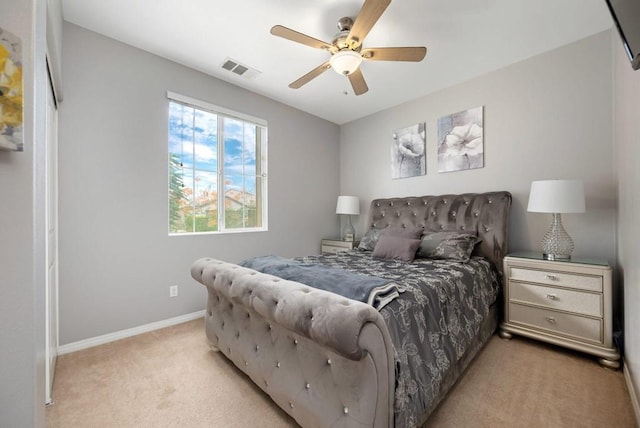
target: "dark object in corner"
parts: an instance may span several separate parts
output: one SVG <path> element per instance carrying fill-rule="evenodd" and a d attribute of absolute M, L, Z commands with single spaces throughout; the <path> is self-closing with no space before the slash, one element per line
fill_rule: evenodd
<path fill-rule="evenodd" d="M 621 38 L 628 57 L 634 70 L 640 69 L 640 0 L 605 0 Z"/>

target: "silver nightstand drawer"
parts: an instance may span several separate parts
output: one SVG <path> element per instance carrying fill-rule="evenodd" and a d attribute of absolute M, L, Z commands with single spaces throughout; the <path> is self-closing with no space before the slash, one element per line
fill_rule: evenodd
<path fill-rule="evenodd" d="M 512 301 L 517 301 L 521 303 L 528 303 L 555 309 L 598 317 L 603 317 L 602 306 L 602 294 L 589 293 L 582 291 L 576 291 L 518 282 L 509 282 L 509 299 Z"/>
<path fill-rule="evenodd" d="M 321 248 L 322 253 L 336 253 L 341 252 L 348 251 L 351 249 L 348 247 L 329 245 L 322 245 Z"/>
<path fill-rule="evenodd" d="M 518 267 L 510 267 L 509 274 L 511 280 L 531 282 L 579 289 L 597 292 L 602 292 L 602 277 L 598 276 L 593 276 L 547 270 L 537 270 Z"/>
<path fill-rule="evenodd" d="M 352 250 L 358 247 L 359 241 L 346 241 L 335 239 L 321 239 L 321 252 L 325 254 L 334 254 L 340 252 Z"/>
<path fill-rule="evenodd" d="M 518 323 L 528 325 L 537 328 L 598 343 L 602 343 L 602 320 L 590 318 L 526 306 L 514 303 L 509 303 L 509 322 Z"/>

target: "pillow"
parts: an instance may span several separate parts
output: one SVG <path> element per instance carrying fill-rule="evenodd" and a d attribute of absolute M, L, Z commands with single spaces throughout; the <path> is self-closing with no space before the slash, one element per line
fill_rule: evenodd
<path fill-rule="evenodd" d="M 396 236 L 406 238 L 415 239 L 419 239 L 424 230 L 422 227 L 416 227 L 412 226 L 407 228 L 396 226 L 390 226 L 384 229 L 370 229 L 361 239 L 358 248 L 359 250 L 373 251 L 381 235 Z"/>
<path fill-rule="evenodd" d="M 370 251 L 374 250 L 380 236 L 385 229 L 370 229 L 361 239 L 359 243 L 358 249 L 363 250 Z"/>
<path fill-rule="evenodd" d="M 378 241 L 372 253 L 372 257 L 376 258 L 405 261 L 410 262 L 414 260 L 417 250 L 421 243 L 421 239 L 411 239 L 402 237 L 383 234 Z"/>
<path fill-rule="evenodd" d="M 465 262 L 468 261 L 474 249 L 475 245 L 482 240 L 475 235 L 455 232 L 437 232 L 427 234 L 422 238 L 421 243 L 417 252 L 416 257 L 420 258 L 447 259 L 457 260 Z"/>

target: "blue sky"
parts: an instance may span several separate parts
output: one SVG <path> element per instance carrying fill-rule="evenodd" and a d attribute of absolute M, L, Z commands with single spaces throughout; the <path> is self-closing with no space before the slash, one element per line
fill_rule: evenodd
<path fill-rule="evenodd" d="M 224 118 L 213 113 L 202 111 L 174 102 L 169 102 L 169 152 L 178 155 L 183 165 L 183 179 L 185 187 L 192 187 L 196 195 L 203 191 L 215 191 L 217 186 L 218 154 L 218 118 L 224 119 L 224 168 L 226 185 L 225 190 L 231 189 L 242 190 L 254 194 L 256 190 L 256 181 L 254 177 L 256 173 L 256 153 L 255 149 L 256 133 L 256 126 L 238 119 Z M 243 174 L 247 175 L 243 182 Z"/>

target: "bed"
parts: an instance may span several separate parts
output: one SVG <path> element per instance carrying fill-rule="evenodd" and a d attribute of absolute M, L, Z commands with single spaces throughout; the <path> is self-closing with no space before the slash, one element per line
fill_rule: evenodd
<path fill-rule="evenodd" d="M 197 260 L 191 267 L 192 277 L 207 287 L 208 293 L 205 323 L 207 337 L 213 349 L 220 351 L 303 427 L 413 427 L 422 425 L 496 329 L 501 303 L 502 259 L 506 252 L 508 219 L 512 196 L 507 191 L 486 193 L 377 199 L 371 202 L 367 237 L 384 235 L 393 229 L 423 229 L 425 236 L 434 236 L 443 231 L 478 236 L 471 257 L 462 261 L 445 257 L 417 258 L 412 262 L 371 257 L 376 251 L 357 250 L 336 254 L 300 257 L 295 262 L 387 278 L 399 287 L 400 293 L 377 310 L 369 304 L 235 264 L 209 258 Z"/>

